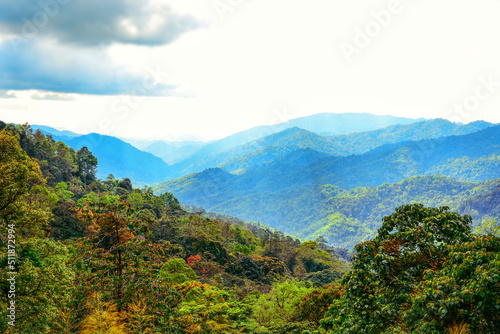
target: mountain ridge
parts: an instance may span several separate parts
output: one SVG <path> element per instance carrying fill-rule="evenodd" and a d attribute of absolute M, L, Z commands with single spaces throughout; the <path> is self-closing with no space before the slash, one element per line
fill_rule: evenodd
<path fill-rule="evenodd" d="M 333 157 L 329 156 L 311 160 L 304 159 L 303 164 L 297 163 L 291 158 L 313 153 L 309 150 L 296 151 L 263 167 L 254 168 L 241 175 L 231 174 L 220 168 L 211 170 L 217 170 L 217 179 L 211 178 L 209 173 L 201 172 L 184 176 L 181 180 L 177 179 L 160 183 L 154 187 L 156 192 L 170 191 L 184 203 L 201 206 L 210 211 L 216 211 L 250 220 L 261 221 L 274 227 L 280 220 L 279 210 L 271 209 L 266 203 L 272 202 L 283 210 L 291 210 L 297 204 L 284 206 L 283 200 L 269 201 L 268 198 L 284 198 L 288 200 L 294 196 L 300 196 L 301 192 L 310 194 L 311 199 L 318 195 L 323 185 L 333 185 L 348 191 L 358 187 L 377 187 L 383 184 L 393 184 L 416 175 L 426 175 L 437 166 L 443 166 L 450 163 L 450 159 L 462 158 L 467 155 L 471 160 L 482 159 L 487 156 L 500 155 L 500 126 L 493 126 L 483 130 L 465 135 L 389 144 L 361 155 L 353 155 L 345 157 Z M 474 181 L 486 182 L 488 178 L 500 178 L 500 170 L 488 171 L 487 176 L 481 178 L 479 173 Z M 210 192 L 205 189 L 189 187 L 190 183 L 195 184 L 210 185 L 214 191 Z M 273 221 L 266 221 L 258 212 L 269 212 L 276 211 L 273 215 L 267 214 Z M 252 205 L 244 202 L 251 197 L 260 199 L 251 201 Z M 246 211 L 245 203 L 253 208 L 250 212 Z M 311 193 L 311 189 L 316 189 L 316 193 Z M 464 176 L 464 182 L 469 180 Z"/>
<path fill-rule="evenodd" d="M 163 176 L 168 172 L 168 165 L 161 159 L 149 153 L 140 150 L 116 137 L 93 133 L 69 139 L 65 137 L 60 137 L 54 136 L 54 140 L 60 140 L 77 151 L 84 146 L 88 148 L 98 160 L 98 177 L 105 179 L 110 173 L 119 178 L 127 177 L 137 182 L 150 184 L 163 180 Z"/>

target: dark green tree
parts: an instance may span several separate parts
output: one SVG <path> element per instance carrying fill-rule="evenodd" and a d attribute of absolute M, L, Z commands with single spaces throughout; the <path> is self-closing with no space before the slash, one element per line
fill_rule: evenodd
<path fill-rule="evenodd" d="M 447 207 L 435 208 L 427 208 L 420 204 L 400 206 L 392 215 L 384 217 L 382 225 L 375 239 L 357 245 L 351 272 L 345 275 L 342 283 L 345 288 L 344 298 L 330 309 L 330 316 L 322 322 L 325 329 L 333 329 L 333 333 L 382 333 L 388 329 L 404 326 L 403 314 L 410 306 L 416 289 L 428 270 L 440 270 L 449 251 L 449 246 L 464 243 L 471 239 L 471 218 L 451 211 Z"/>
<path fill-rule="evenodd" d="M 97 167 L 98 161 L 96 157 L 90 152 L 86 146 L 85 146 L 76 152 L 78 169 L 78 173 L 83 183 L 87 185 L 95 181 L 96 179 Z"/>
<path fill-rule="evenodd" d="M 491 235 L 487 236 L 476 236 L 469 242 L 450 246 L 450 252 L 441 270 L 430 270 L 417 289 L 417 293 L 413 298 L 411 307 L 405 314 L 407 325 L 413 332 L 430 333 L 442 333 L 447 329 L 460 324 L 464 327 L 468 327 L 472 333 L 498 333 L 500 321 L 500 238 Z"/>

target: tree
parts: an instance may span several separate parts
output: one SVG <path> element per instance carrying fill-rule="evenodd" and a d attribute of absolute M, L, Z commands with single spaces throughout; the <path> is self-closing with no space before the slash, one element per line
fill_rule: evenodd
<path fill-rule="evenodd" d="M 311 322 L 316 324 L 316 328 L 319 327 L 319 322 L 325 315 L 334 300 L 339 300 L 343 293 L 343 288 L 339 285 L 334 285 L 321 288 L 316 288 L 305 295 L 297 302 L 295 311 L 294 312 L 294 320 L 302 322 L 305 321 Z"/>
<path fill-rule="evenodd" d="M 187 265 L 185 261 L 179 258 L 175 258 L 170 260 L 163 266 L 159 272 L 158 276 L 160 280 L 173 284 L 180 284 L 188 281 L 195 280 L 197 277 L 195 273 L 191 267 Z"/>
<path fill-rule="evenodd" d="M 477 226 L 475 230 L 473 231 L 477 234 L 482 235 L 492 235 L 498 237 L 500 237 L 500 224 L 498 224 L 496 219 L 485 219 L 482 223 L 481 225 Z"/>
<path fill-rule="evenodd" d="M 72 284 L 74 275 L 73 271 L 65 265 L 69 258 L 68 250 L 59 242 L 42 238 L 30 238 L 16 243 L 16 267 L 15 286 L 16 320 L 15 325 L 17 333 L 45 333 L 53 324 L 58 314 L 58 311 L 63 309 L 69 304 L 73 288 Z M 11 299 L 7 299 L 7 293 L 2 293 L 0 297 L 1 305 L 0 315 L 2 319 L 0 323 L 0 332 L 6 333 L 6 324 L 4 319 L 8 319 L 6 314 L 7 304 Z M 9 291 L 7 278 L 11 278 L 7 269 L 0 272 L 0 291 Z M 0 255 L 0 263 L 7 264 L 7 253 L 3 250 L 7 247 L 3 246 Z"/>
<path fill-rule="evenodd" d="M 237 318 L 242 311 L 235 302 L 234 298 L 226 291 L 213 286 L 195 281 L 189 281 L 175 287 L 183 297 L 183 302 L 179 304 L 178 309 L 179 316 L 173 320 L 181 327 L 182 333 L 239 333 L 232 318 Z"/>
<path fill-rule="evenodd" d="M 123 180 L 118 183 L 117 187 L 123 188 L 129 192 L 133 189 L 131 180 L 128 178 L 124 178 Z"/>
<path fill-rule="evenodd" d="M 124 245 L 134 237 L 134 233 L 129 229 L 129 224 L 137 224 L 137 222 L 129 221 L 128 216 L 129 205 L 120 200 L 115 203 L 107 203 L 104 199 L 85 207 L 78 213 L 80 221 L 86 226 L 86 233 L 88 237 L 94 244 L 98 252 L 102 252 L 104 256 L 112 256 L 115 268 L 115 275 L 112 276 L 115 282 L 116 295 L 115 298 L 118 304 L 119 309 L 121 312 L 123 300 L 123 286 L 124 284 L 123 273 L 125 265 L 124 256 Z"/>
<path fill-rule="evenodd" d="M 98 161 L 96 157 L 90 152 L 86 146 L 85 146 L 76 152 L 77 163 L 78 167 L 78 173 L 83 183 L 87 185 L 95 181 L 96 177 Z"/>
<path fill-rule="evenodd" d="M 415 332 L 440 333 L 457 323 L 462 323 L 467 325 L 473 333 L 494 333 L 498 332 L 500 321 L 500 238 L 491 235 L 489 236 L 478 236 L 466 243 L 449 246 L 449 253 L 446 260 L 443 264 L 442 270 L 431 270 L 427 272 L 425 278 L 418 286 L 410 308 L 405 314 L 407 326 Z"/>
<path fill-rule="evenodd" d="M 345 275 L 342 282 L 345 288 L 344 298 L 330 309 L 328 318 L 323 321 L 323 327 L 333 329 L 334 333 L 381 333 L 389 328 L 393 328 L 403 323 L 403 312 L 408 309 L 413 295 L 418 285 L 425 275 L 427 270 L 440 270 L 451 246 L 470 241 L 471 235 L 471 218 L 467 216 L 463 217 L 446 207 L 436 208 L 427 208 L 420 204 L 398 207 L 392 215 L 384 217 L 382 226 L 373 240 L 357 245 L 351 272 Z"/>
<path fill-rule="evenodd" d="M 75 309 L 96 292 L 102 293 L 103 301 L 115 303 L 120 312 L 135 309 L 134 313 L 136 317 L 145 312 L 159 332 L 177 333 L 173 329 L 171 319 L 176 305 L 181 301 L 178 293 L 167 283 L 158 278 L 160 268 L 172 257 L 183 251 L 179 245 L 172 245 L 168 242 L 158 243 L 153 243 L 147 239 L 149 222 L 132 219 L 133 211 L 128 204 L 115 196 L 105 196 L 87 204 L 78 213 L 80 221 L 86 228 L 86 237 L 80 240 L 75 250 L 74 266 L 76 273 L 77 298 L 75 298 Z M 144 310 L 139 305 L 146 305 Z M 79 310 L 79 317 L 84 314 Z"/>
<path fill-rule="evenodd" d="M 309 284 L 305 282 L 301 282 L 288 279 L 282 282 L 277 281 L 273 284 L 270 293 L 261 295 L 253 309 L 253 316 L 260 325 L 265 327 L 278 326 L 284 324 L 292 319 L 295 309 L 295 305 L 300 299 L 302 297 L 313 290 Z"/>
<path fill-rule="evenodd" d="M 2 242 L 4 242 L 7 235 L 8 224 L 14 224 L 16 228 L 16 232 L 17 238 L 24 237 L 40 236 L 50 217 L 50 212 L 46 204 L 48 192 L 44 186 L 44 182 L 38 164 L 34 161 L 22 150 L 16 137 L 11 133 L 4 131 L 0 132 L 0 227 Z"/>
<path fill-rule="evenodd" d="M 126 332 L 119 313 L 115 304 L 111 302 L 105 302 L 102 298 L 101 294 L 96 293 L 85 303 L 89 313 L 84 319 L 81 324 L 82 330 L 82 334 L 97 334 L 95 333 L 104 334 L 125 334 Z"/>
<path fill-rule="evenodd" d="M 118 184 L 119 180 L 115 178 L 112 174 L 109 174 L 105 180 L 104 179 L 103 183 L 108 190 L 110 192 L 114 192 L 115 189 Z"/>
<path fill-rule="evenodd" d="M 262 274 L 262 281 L 269 284 L 277 279 L 286 275 L 287 273 L 287 269 L 285 263 L 279 259 L 274 257 L 260 257 L 254 256 L 253 260 L 258 263 L 260 270 Z"/>
<path fill-rule="evenodd" d="M 9 291 L 7 278 L 11 279 L 7 272 L 17 272 L 15 279 L 15 301 L 17 306 L 16 319 L 16 332 L 23 333 L 36 333 L 46 331 L 57 316 L 58 311 L 65 305 L 72 287 L 71 282 L 73 274 L 66 266 L 68 255 L 67 250 L 62 244 L 43 238 L 43 233 L 51 216 L 50 212 L 51 200 L 38 164 L 29 157 L 20 145 L 18 135 L 12 132 L 7 128 L 0 133 L 0 263 L 2 268 L 0 276 L 0 291 Z M 7 293 L 3 293 L 0 297 L 2 307 L 0 313 L 2 319 L 6 319 L 7 302 L 13 301 L 7 298 Z M 10 257 L 12 248 L 7 252 L 7 244 L 15 246 L 15 257 Z M 7 331 L 3 320 L 0 324 L 0 331 Z"/>
<path fill-rule="evenodd" d="M 316 241 L 304 241 L 297 249 L 297 259 L 301 261 L 304 267 L 308 273 L 320 271 L 327 269 L 333 265 L 332 259 L 329 253 L 324 250 L 320 249 Z"/>
<path fill-rule="evenodd" d="M 158 197 L 165 203 L 167 207 L 173 210 L 175 209 L 178 210 L 181 208 L 178 199 L 174 197 L 172 193 L 166 192 L 162 194 Z"/>
<path fill-rule="evenodd" d="M 340 279 L 342 277 L 343 273 L 340 272 L 333 269 L 327 269 L 320 271 L 311 273 L 306 275 L 304 278 L 305 281 L 309 281 L 315 286 L 322 286 L 330 284 L 335 281 Z"/>
<path fill-rule="evenodd" d="M 328 247 L 327 242 L 327 240 L 321 235 L 322 236 L 318 236 L 315 241 L 316 241 L 317 245 L 318 248 L 323 251 L 326 251 Z"/>

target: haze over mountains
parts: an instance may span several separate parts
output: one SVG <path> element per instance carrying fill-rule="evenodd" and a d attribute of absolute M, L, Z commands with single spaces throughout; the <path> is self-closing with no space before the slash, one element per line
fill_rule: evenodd
<path fill-rule="evenodd" d="M 159 184 L 155 188 L 158 192 L 171 191 L 183 202 L 203 207 L 210 211 L 225 213 L 253 221 L 263 221 L 286 232 L 303 237 L 313 237 L 317 231 L 329 225 L 328 217 L 341 211 L 331 211 L 326 203 L 332 194 L 325 189 L 333 186 L 341 196 L 335 200 L 342 202 L 354 200 L 346 195 L 350 191 L 355 193 L 353 197 L 359 199 L 359 195 L 371 192 L 374 187 L 392 184 L 392 188 L 400 188 L 396 184 L 419 175 L 430 175 L 410 182 L 419 191 L 401 190 L 400 203 L 419 201 L 431 205 L 449 205 L 456 209 L 473 194 L 484 194 L 493 192 L 494 185 L 489 184 L 488 180 L 500 178 L 500 126 L 493 126 L 466 135 L 441 137 L 416 141 L 406 141 L 384 145 L 360 155 L 334 156 L 323 154 L 308 148 L 297 150 L 271 162 L 251 169 L 240 175 L 234 175 L 220 168 L 213 168 Z M 398 202 L 389 191 L 384 190 L 386 194 L 377 200 L 360 201 L 351 214 L 335 217 L 343 221 L 342 227 L 349 222 L 357 226 L 350 238 L 343 238 L 342 242 L 329 238 L 332 243 L 351 247 L 360 240 L 361 236 L 367 236 L 377 227 L 383 215 L 388 213 L 395 207 L 382 203 L 389 198 L 394 205 Z M 355 212 L 362 210 L 380 213 L 371 215 L 370 225 L 366 225 L 366 217 L 357 216 Z M 475 218 L 481 218 L 488 212 L 476 213 Z M 439 120 L 423 122 L 425 128 L 427 122 L 446 124 Z M 489 126 L 484 123 L 478 123 L 479 128 Z M 445 176 L 459 178 L 459 182 Z M 451 133 L 456 132 L 456 128 L 449 128 Z M 474 184 L 462 181 L 484 182 Z M 473 131 L 474 126 L 470 126 L 468 130 Z M 490 215 L 500 214 L 490 211 Z M 345 203 L 338 208 L 345 208 Z"/>
<path fill-rule="evenodd" d="M 45 126 L 34 125 L 33 130 L 39 129 L 44 133 L 53 135 L 54 139 L 63 141 L 69 146 L 77 150 L 86 145 L 99 160 L 99 169 L 98 176 L 104 178 L 110 173 L 117 177 L 130 177 L 137 183 L 147 183 L 151 184 L 173 178 L 182 176 L 190 172 L 200 171 L 213 165 L 210 156 L 238 146 L 299 125 L 310 130 L 324 131 L 330 125 L 332 133 L 346 133 L 395 124 L 408 124 L 417 121 L 413 119 L 390 116 L 377 116 L 369 114 L 320 114 L 296 119 L 283 123 L 270 126 L 261 126 L 237 133 L 225 138 L 207 143 L 191 141 L 177 142 L 131 140 L 127 139 L 122 140 L 114 137 L 97 134 L 80 135 L 69 131 L 61 131 Z M 150 155 L 164 159 L 165 165 Z M 353 124 L 352 119 L 359 115 L 357 124 Z M 168 169 L 167 164 L 174 164 Z M 199 162 L 208 159 L 206 163 Z"/>
<path fill-rule="evenodd" d="M 344 156 L 365 153 L 381 145 L 405 141 L 437 138 L 448 135 L 454 135 L 471 133 L 486 128 L 492 124 L 484 122 L 475 122 L 463 126 L 439 119 L 438 120 L 424 121 L 407 125 L 395 125 L 372 131 L 353 133 L 327 137 L 297 127 L 289 128 L 285 130 L 251 142 L 221 152 L 217 152 L 207 155 L 198 154 L 174 166 L 173 169 L 184 175 L 188 173 L 197 171 L 216 166 L 221 166 L 227 171 L 240 173 L 251 167 L 277 159 L 297 150 L 309 149 L 332 156 Z"/>
<path fill-rule="evenodd" d="M 447 205 L 463 213 L 472 215 L 476 221 L 486 218 L 500 216 L 500 205 L 494 196 L 500 177 L 500 126 L 481 121 L 462 125 L 440 119 L 422 120 L 364 114 L 317 114 L 276 125 L 253 128 L 210 143 L 192 142 L 162 142 L 143 143 L 141 150 L 117 138 L 95 134 L 81 136 L 58 132 L 53 137 L 76 149 L 87 146 L 99 160 L 99 177 L 104 178 L 109 174 L 119 177 L 130 177 L 138 184 L 156 184 L 153 189 L 158 193 L 172 192 L 182 203 L 202 207 L 209 211 L 232 215 L 250 221 L 258 221 L 305 239 L 315 238 L 322 235 L 333 245 L 350 248 L 360 241 L 371 236 L 380 224 L 380 219 L 401 204 L 418 202 L 433 206 Z M 480 202 L 490 196 L 493 203 L 486 209 Z M 50 133 L 50 127 L 41 131 Z"/>

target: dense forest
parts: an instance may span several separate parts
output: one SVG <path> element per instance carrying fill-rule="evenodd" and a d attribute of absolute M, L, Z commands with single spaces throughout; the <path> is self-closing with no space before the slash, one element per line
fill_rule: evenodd
<path fill-rule="evenodd" d="M 343 208 L 370 222 L 379 215 L 366 209 L 365 202 L 399 193 L 403 201 L 402 187 L 418 193 L 420 187 L 435 183 L 438 188 L 449 187 L 457 197 L 465 190 L 483 202 L 482 192 L 472 190 L 487 186 L 492 196 L 496 194 L 494 184 L 469 184 L 438 177 L 405 180 L 415 184 L 411 187 L 384 186 L 346 191 L 334 186 L 324 186 L 321 191 L 326 206 L 332 208 L 326 225 L 309 241 L 302 241 L 260 223 L 248 223 L 230 216 L 206 213 L 202 208 L 182 206 L 170 192 L 155 195 L 151 187 L 134 188 L 130 179 L 110 176 L 102 180 L 97 177 L 98 160 L 86 146 L 76 150 L 29 126 L 0 123 L 0 163 L 1 289 L 0 332 L 6 333 L 393 333 L 498 333 L 500 318 L 500 231 L 491 218 L 473 231 L 471 216 L 458 214 L 446 206 L 436 208 L 421 204 L 401 203 L 397 196 L 379 208 L 384 217 L 382 222 L 365 225 L 372 238 L 356 245 L 352 254 L 347 254 L 353 243 L 337 248 L 328 247 L 328 233 L 351 233 L 359 222 L 345 214 L 335 216 L 335 206 L 340 198 L 347 198 L 352 204 Z M 442 203 L 453 198 L 448 193 Z"/>
<path fill-rule="evenodd" d="M 262 221 L 279 230 L 307 240 L 314 240 L 319 236 L 324 236 L 328 243 L 337 247 L 353 248 L 357 243 L 374 237 L 383 217 L 390 214 L 396 207 L 406 204 L 419 203 L 432 207 L 447 206 L 463 215 L 470 215 L 476 225 L 487 219 L 500 219 L 500 197 L 494 195 L 500 183 L 499 156 L 500 126 L 484 122 L 476 122 L 465 125 L 452 123 L 446 120 L 436 119 L 404 125 L 395 125 L 374 131 L 354 133 L 331 137 L 325 137 L 297 128 L 292 128 L 236 148 L 209 156 L 199 164 L 213 164 L 211 168 L 165 181 L 154 186 L 155 193 L 171 192 L 183 203 L 202 207 L 208 211 L 228 214 L 249 221 Z"/>

